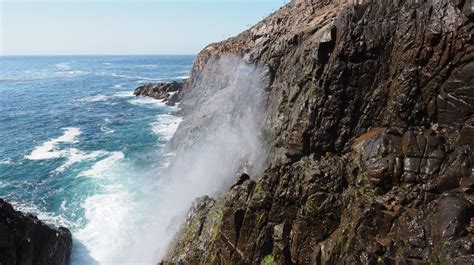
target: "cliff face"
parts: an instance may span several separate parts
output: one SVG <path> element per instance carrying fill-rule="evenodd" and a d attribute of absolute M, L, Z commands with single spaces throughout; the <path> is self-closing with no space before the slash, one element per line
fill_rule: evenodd
<path fill-rule="evenodd" d="M 470 264 L 474 258 L 474 178 L 472 173 L 474 140 L 474 4 L 471 0 L 381 1 L 361 1 L 299 0 L 288 4 L 250 29 L 233 38 L 207 47 L 197 56 L 188 84 L 184 87 L 183 114 L 199 103 L 186 98 L 204 80 L 213 78 L 217 61 L 230 54 L 267 69 L 269 77 L 266 125 L 264 129 L 269 151 L 266 170 L 259 176 L 243 177 L 222 196 L 217 198 L 202 197 L 195 202 L 180 233 L 164 262 L 194 264 L 315 264 L 439 263 L 456 264 Z M 179 129 L 172 145 L 184 139 Z"/>
<path fill-rule="evenodd" d="M 69 230 L 65 228 L 52 229 L 30 214 L 26 216 L 19 212 L 15 211 L 11 205 L 0 199 L 0 264 L 5 265 L 27 265 L 44 264 L 59 265 L 68 263 L 71 251 L 72 243 L 72 236 Z"/>

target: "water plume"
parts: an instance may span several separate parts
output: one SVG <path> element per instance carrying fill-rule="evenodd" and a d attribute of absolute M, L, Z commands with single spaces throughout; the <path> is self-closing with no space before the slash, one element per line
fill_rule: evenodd
<path fill-rule="evenodd" d="M 243 170 L 251 176 L 257 176 L 263 168 L 266 157 L 265 143 L 261 133 L 266 116 L 266 102 L 269 79 L 265 68 L 248 64 L 243 59 L 233 56 L 226 56 L 208 63 L 205 68 L 194 76 L 182 104 L 185 117 L 170 143 L 170 148 L 174 150 L 175 155 L 169 168 L 161 174 L 156 192 L 160 194 L 153 208 L 155 219 L 146 236 L 140 242 L 142 253 L 134 253 L 135 258 L 146 253 L 155 253 L 153 258 L 156 262 L 163 257 L 171 240 L 178 230 L 182 221 L 193 200 L 204 195 L 216 196 L 226 190 L 235 180 L 238 173 Z"/>

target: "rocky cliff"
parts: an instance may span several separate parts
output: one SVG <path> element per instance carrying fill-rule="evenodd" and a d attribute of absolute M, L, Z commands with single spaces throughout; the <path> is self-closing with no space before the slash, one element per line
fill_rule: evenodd
<path fill-rule="evenodd" d="M 205 80 L 211 80 L 221 58 L 230 55 L 242 58 L 249 63 L 267 69 L 268 79 L 265 126 L 262 134 L 269 148 L 268 157 L 264 157 L 266 168 L 261 175 L 251 176 L 243 175 L 224 195 L 215 198 L 203 197 L 195 201 L 180 232 L 163 263 L 213 264 L 474 264 L 474 178 L 473 174 L 474 122 L 474 4 L 471 0 L 377 1 L 295 0 L 236 37 L 206 47 L 196 58 L 188 84 L 184 87 L 183 113 L 189 112 L 200 102 L 192 99 L 193 89 Z M 175 145 L 184 139 L 185 131 L 191 131 L 185 119 L 170 145 Z"/>
<path fill-rule="evenodd" d="M 70 231 L 62 227 L 55 229 L 49 227 L 34 216 L 30 215 L 26 215 L 14 210 L 12 206 L 0 198 L 0 264 L 5 265 L 60 265 L 68 263 L 71 251 L 72 243 L 72 237 Z"/>

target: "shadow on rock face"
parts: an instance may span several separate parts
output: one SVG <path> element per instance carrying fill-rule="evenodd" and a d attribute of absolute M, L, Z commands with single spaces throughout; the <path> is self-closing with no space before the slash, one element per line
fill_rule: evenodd
<path fill-rule="evenodd" d="M 69 230 L 62 227 L 54 229 L 45 224 L 32 215 L 25 215 L 20 212 L 14 210 L 12 206 L 0 198 L 0 264 L 53 264 L 64 265 L 68 264 L 71 253 L 72 243 L 72 236 Z"/>
<path fill-rule="evenodd" d="M 200 264 L 431 264 L 471 264 L 474 259 L 473 170 L 474 95 L 473 91 L 474 40 L 472 36 L 472 1 L 438 0 L 434 1 L 293 1 L 240 35 L 222 42 L 210 45 L 197 56 L 190 82 L 205 85 L 206 81 L 225 83 L 225 79 L 213 75 L 220 66 L 212 64 L 221 57 L 236 53 L 254 64 L 267 66 L 269 75 L 267 130 L 269 165 L 259 177 L 242 181 L 214 201 L 204 219 L 199 219 L 203 229 L 182 241 L 173 247 L 168 260 Z"/>

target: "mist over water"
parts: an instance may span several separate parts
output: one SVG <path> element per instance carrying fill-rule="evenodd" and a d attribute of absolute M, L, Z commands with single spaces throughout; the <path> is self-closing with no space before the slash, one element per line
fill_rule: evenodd
<path fill-rule="evenodd" d="M 136 252 L 143 247 L 140 241 L 158 219 L 154 210 L 160 198 L 158 192 L 160 172 L 168 164 L 171 157 L 164 150 L 164 146 L 182 119 L 174 115 L 179 108 L 169 107 L 156 100 L 133 97 L 133 89 L 152 79 L 166 81 L 176 80 L 189 73 L 194 56 L 58 56 L 50 57 L 0 57 L 0 165 L 0 196 L 10 202 L 19 210 L 34 214 L 49 224 L 68 227 L 72 232 L 74 241 L 71 261 L 71 265 L 117 264 L 151 264 L 151 253 L 135 260 L 128 259 L 128 250 Z"/>
<path fill-rule="evenodd" d="M 253 176 L 259 174 L 263 167 L 266 156 L 265 144 L 261 132 L 266 115 L 265 108 L 266 94 L 265 89 L 268 85 L 268 77 L 265 69 L 251 65 L 239 58 L 231 56 L 222 58 L 207 66 L 212 72 L 210 76 L 205 71 L 202 76 L 194 76 L 197 81 L 192 84 L 184 101 L 185 106 L 185 117 L 173 139 L 177 149 L 176 154 L 170 166 L 160 179 L 162 183 L 158 191 L 161 195 L 159 205 L 156 209 L 158 224 L 149 242 L 153 246 L 158 247 L 154 257 L 159 259 L 163 258 L 171 240 L 178 230 L 181 223 L 193 200 L 204 195 L 216 196 L 227 190 L 236 179 L 239 172 L 245 172 Z"/>
<path fill-rule="evenodd" d="M 116 57 L 16 57 L 2 58 L 0 79 L 0 137 L 3 143 L 0 147 L 0 195 L 20 210 L 34 214 L 49 224 L 68 227 L 73 235 L 74 241 L 71 265 L 118 264 L 156 264 L 163 256 L 173 237 L 178 230 L 193 200 L 204 195 L 216 196 L 228 189 L 242 170 L 255 177 L 261 170 L 266 157 L 265 145 L 261 135 L 261 129 L 266 117 L 265 106 L 268 77 L 265 69 L 248 64 L 236 57 L 224 57 L 209 64 L 202 73 L 194 77 L 186 98 L 181 104 L 186 114 L 183 118 L 176 115 L 179 109 L 150 98 L 135 98 L 132 94 L 134 88 L 151 80 L 172 81 L 189 74 L 193 57 L 142 56 Z"/>

